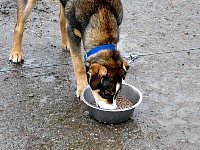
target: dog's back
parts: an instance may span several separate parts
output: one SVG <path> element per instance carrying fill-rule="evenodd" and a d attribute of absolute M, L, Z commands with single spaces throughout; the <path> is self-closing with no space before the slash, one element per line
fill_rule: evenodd
<path fill-rule="evenodd" d="M 69 16 L 74 17 L 80 21 L 82 23 L 84 23 L 84 21 L 88 20 L 91 16 L 92 15 L 100 9 L 103 8 L 105 8 L 111 11 L 115 16 L 117 20 L 119 26 L 121 24 L 122 18 L 122 5 L 120 0 L 60 0 L 64 7 L 65 7 L 66 14 L 69 18 Z M 73 14 L 72 12 L 73 12 L 77 14 Z M 70 13 L 69 13 L 67 12 L 71 12 L 71 15 Z"/>
<path fill-rule="evenodd" d="M 99 45 L 109 43 L 117 43 L 118 41 L 118 37 L 119 33 L 118 32 L 118 28 L 122 21 L 122 16 L 123 14 L 121 1 L 119 0 L 61 0 L 61 1 L 65 8 L 65 13 L 66 17 L 70 24 L 70 28 L 77 29 L 81 32 L 82 36 L 83 36 L 84 45 L 87 45 L 86 49 L 90 49 L 91 47 L 95 45 Z"/>

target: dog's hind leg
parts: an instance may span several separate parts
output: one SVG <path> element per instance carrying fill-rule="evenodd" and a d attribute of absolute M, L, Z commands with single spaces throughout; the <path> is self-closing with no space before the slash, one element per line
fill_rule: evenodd
<path fill-rule="evenodd" d="M 66 29 L 68 28 L 68 24 L 67 20 L 65 16 L 65 3 L 62 3 L 60 0 L 60 9 L 59 13 L 60 27 L 61 34 L 62 44 L 62 49 L 69 49 L 69 40 L 67 35 L 67 31 Z M 73 31 L 75 35 L 79 37 L 80 38 L 82 38 L 80 31 L 76 29 L 73 30 Z"/>
<path fill-rule="evenodd" d="M 14 32 L 14 37 L 12 47 L 10 54 L 9 60 L 14 63 L 19 63 L 23 62 L 24 59 L 22 49 L 22 41 L 24 29 L 25 23 L 27 19 L 30 14 L 30 13 L 34 7 L 36 3 L 36 0 L 17 0 L 17 14 L 15 27 Z"/>
<path fill-rule="evenodd" d="M 62 5 L 65 5 L 60 2 L 60 10 L 59 15 L 60 23 L 60 27 L 62 42 L 62 49 L 68 49 L 69 47 L 67 35 L 67 29 L 66 31 L 67 25 L 67 21 L 64 14 L 64 7 L 66 7 Z"/>

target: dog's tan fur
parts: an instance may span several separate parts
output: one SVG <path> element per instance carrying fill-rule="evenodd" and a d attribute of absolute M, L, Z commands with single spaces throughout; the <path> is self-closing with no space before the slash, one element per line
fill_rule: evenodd
<path fill-rule="evenodd" d="M 62 40 L 62 48 L 70 50 L 75 76 L 77 83 L 77 88 L 76 95 L 79 97 L 83 87 L 89 83 L 93 91 L 98 91 L 98 94 L 108 103 L 112 103 L 112 100 L 107 100 L 105 97 L 113 98 L 116 93 L 116 84 L 120 83 L 121 85 L 121 81 L 125 76 L 126 72 L 128 68 L 128 64 L 121 58 L 118 51 L 113 52 L 106 49 L 91 56 L 86 60 L 86 70 L 82 61 L 81 48 L 81 39 L 82 39 L 85 51 L 88 51 L 93 48 L 100 45 L 109 44 L 114 44 L 116 45 L 119 39 L 119 26 L 122 20 L 122 6 L 120 0 L 60 0 L 60 11 L 59 15 L 60 21 L 60 28 Z M 29 15 L 36 3 L 36 0 L 17 0 L 17 6 L 18 6 L 16 22 L 14 33 L 13 45 L 11 50 L 9 60 L 15 63 L 21 63 L 24 59 L 22 51 L 22 40 L 25 23 Z M 102 97 L 102 93 L 107 93 L 107 96 Z M 104 87 L 106 89 L 101 89 Z"/>

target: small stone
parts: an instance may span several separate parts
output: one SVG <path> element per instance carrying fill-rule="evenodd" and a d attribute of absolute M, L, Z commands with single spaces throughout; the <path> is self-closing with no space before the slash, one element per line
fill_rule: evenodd
<path fill-rule="evenodd" d="M 5 77 L 3 81 L 7 81 L 9 78 L 7 76 L 6 79 Z"/>
<path fill-rule="evenodd" d="M 32 93 L 27 96 L 29 97 L 34 97 L 34 94 Z"/>

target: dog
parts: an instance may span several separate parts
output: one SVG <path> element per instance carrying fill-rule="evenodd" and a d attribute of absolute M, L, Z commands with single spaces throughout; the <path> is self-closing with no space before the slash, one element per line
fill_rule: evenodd
<path fill-rule="evenodd" d="M 76 96 L 79 97 L 84 87 L 89 84 L 97 104 L 99 107 L 107 109 L 113 109 L 117 108 L 116 101 L 116 97 L 122 86 L 122 81 L 125 77 L 129 66 L 127 62 L 120 56 L 120 53 L 117 49 L 117 44 L 119 40 L 119 27 L 122 21 L 123 15 L 123 10 L 121 0 L 59 0 L 60 8 L 59 15 L 61 36 L 62 38 L 62 49 L 69 49 L 71 56 L 75 76 L 77 84 Z M 10 53 L 9 60 L 14 63 L 23 63 L 24 59 L 22 51 L 22 40 L 25 23 L 32 10 L 36 4 L 37 0 L 17 0 L 17 15 L 12 47 Z M 82 41 L 84 51 L 85 49 L 84 62 L 81 52 L 81 42 Z"/>

